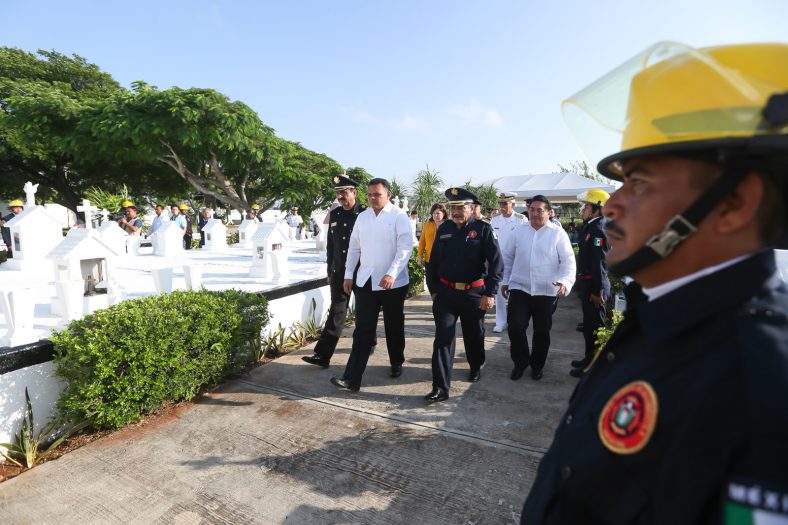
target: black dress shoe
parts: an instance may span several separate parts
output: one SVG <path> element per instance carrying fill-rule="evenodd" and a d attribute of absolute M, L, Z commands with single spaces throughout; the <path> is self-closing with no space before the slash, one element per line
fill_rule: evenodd
<path fill-rule="evenodd" d="M 303 356 L 302 360 L 308 363 L 319 366 L 323 368 L 329 368 L 329 359 L 324 356 L 315 353 L 311 356 Z"/>
<path fill-rule="evenodd" d="M 583 369 L 585 368 L 589 365 L 590 361 L 588 358 L 584 358 L 580 360 L 572 360 L 570 365 L 574 368 L 579 368 Z"/>
<path fill-rule="evenodd" d="M 425 400 L 429 402 L 439 402 L 447 400 L 449 397 L 448 393 L 444 390 L 439 388 L 434 388 L 431 392 L 425 396 Z"/>
<path fill-rule="evenodd" d="M 515 367 L 512 371 L 510 377 L 510 379 L 515 381 L 520 379 L 523 376 L 524 370 L 523 368 L 519 368 Z"/>
<path fill-rule="evenodd" d="M 531 376 L 533 380 L 539 380 L 542 378 L 543 374 L 542 369 L 536 369 L 532 368 L 531 372 Z"/>
<path fill-rule="evenodd" d="M 580 378 L 584 373 L 584 372 L 582 368 L 573 368 L 570 372 L 571 377 Z"/>
<path fill-rule="evenodd" d="M 357 386 L 352 386 L 349 380 L 343 378 L 331 377 L 330 382 L 339 388 L 349 390 L 354 392 L 358 392 L 361 388 Z"/>
<path fill-rule="evenodd" d="M 470 369 L 468 377 L 468 381 L 474 383 L 479 381 L 480 377 L 480 369 Z"/>
<path fill-rule="evenodd" d="M 391 378 L 396 378 L 401 376 L 403 370 L 402 365 L 392 365 L 390 370 L 390 374 L 389 374 Z"/>
<path fill-rule="evenodd" d="M 581 332 L 583 332 L 584 328 L 584 326 L 582 322 L 580 323 L 578 323 L 576 327 L 576 331 Z"/>

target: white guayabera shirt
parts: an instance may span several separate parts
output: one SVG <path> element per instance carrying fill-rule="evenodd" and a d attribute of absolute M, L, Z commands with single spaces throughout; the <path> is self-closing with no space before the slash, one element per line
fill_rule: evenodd
<path fill-rule="evenodd" d="M 521 290 L 531 295 L 548 296 L 555 296 L 559 288 L 553 282 L 558 281 L 566 287 L 567 296 L 576 280 L 576 262 L 569 238 L 564 229 L 548 221 L 540 230 L 535 230 L 530 223 L 522 224 L 515 229 L 511 238 L 502 251 L 504 263 L 504 276 L 501 284 L 508 285 L 510 290 Z"/>
<path fill-rule="evenodd" d="M 358 215 L 350 237 L 346 265 L 345 279 L 352 279 L 354 270 L 360 259 L 361 264 L 357 274 L 356 285 L 362 288 L 371 277 L 371 290 L 382 290 L 379 284 L 384 275 L 394 276 L 393 288 L 405 287 L 409 282 L 407 263 L 411 254 L 413 245 L 410 221 L 406 212 L 388 202 L 377 216 L 371 207 Z"/>

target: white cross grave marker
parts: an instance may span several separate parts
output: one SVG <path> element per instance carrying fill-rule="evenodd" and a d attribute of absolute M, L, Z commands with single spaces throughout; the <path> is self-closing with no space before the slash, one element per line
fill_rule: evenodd
<path fill-rule="evenodd" d="M 82 200 L 82 205 L 77 207 L 77 212 L 84 212 L 85 218 L 85 229 L 92 229 L 92 215 L 91 217 L 93 211 L 98 211 L 98 208 L 95 206 L 91 206 L 89 201 L 85 199 Z"/>
<path fill-rule="evenodd" d="M 109 213 L 107 209 L 102 209 L 100 214 L 102 218 L 101 224 L 103 225 L 103 224 L 107 223 L 109 215 Z"/>

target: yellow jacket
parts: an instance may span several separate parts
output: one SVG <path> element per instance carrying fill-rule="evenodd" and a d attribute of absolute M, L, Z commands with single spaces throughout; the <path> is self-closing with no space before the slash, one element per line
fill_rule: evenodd
<path fill-rule="evenodd" d="M 419 257 L 423 257 L 426 262 L 429 262 L 429 260 L 433 244 L 436 237 L 437 228 L 434 220 L 430 219 L 424 224 L 420 238 L 417 254 Z"/>

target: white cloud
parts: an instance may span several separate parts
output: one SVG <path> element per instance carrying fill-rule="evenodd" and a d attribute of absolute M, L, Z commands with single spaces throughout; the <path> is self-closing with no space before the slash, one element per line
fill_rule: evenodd
<path fill-rule="evenodd" d="M 429 129 L 429 124 L 427 120 L 423 118 L 406 112 L 402 117 L 379 117 L 372 114 L 368 110 L 357 108 L 341 108 L 352 120 L 357 122 L 376 125 L 404 131 L 424 132 Z"/>
<path fill-rule="evenodd" d="M 495 107 L 485 107 L 476 100 L 472 100 L 469 104 L 462 106 L 457 106 L 447 109 L 446 112 L 450 116 L 461 119 L 474 124 L 479 124 L 491 128 L 501 128 L 504 122 L 502 117 Z"/>

